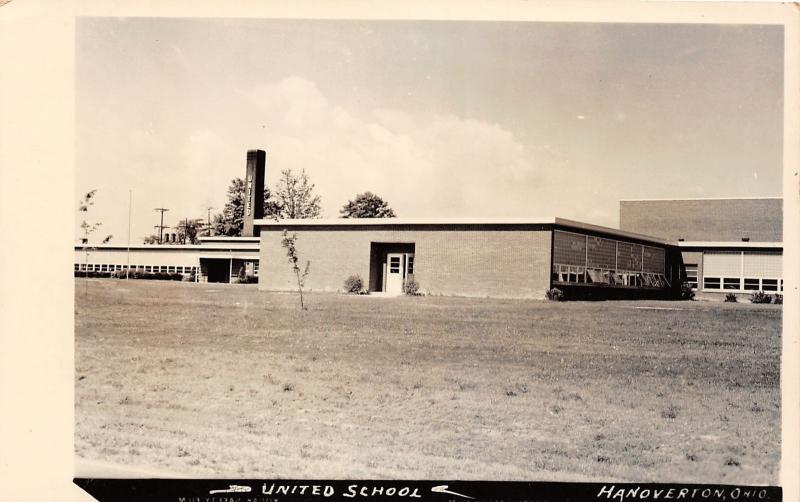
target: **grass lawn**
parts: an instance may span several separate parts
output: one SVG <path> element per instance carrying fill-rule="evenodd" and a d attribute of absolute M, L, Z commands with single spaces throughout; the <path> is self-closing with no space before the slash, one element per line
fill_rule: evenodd
<path fill-rule="evenodd" d="M 308 311 L 300 312 L 294 295 L 258 291 L 255 287 L 143 281 L 91 280 L 85 296 L 83 278 L 76 280 L 75 448 L 78 458 L 157 469 L 199 477 L 248 477 L 666 481 L 738 483 L 777 483 L 780 454 L 780 306 L 697 302 L 548 302 L 438 297 L 388 298 L 310 293 Z"/>

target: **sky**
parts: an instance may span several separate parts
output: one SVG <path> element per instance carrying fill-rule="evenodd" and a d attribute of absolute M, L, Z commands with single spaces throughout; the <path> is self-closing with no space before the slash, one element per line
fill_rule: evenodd
<path fill-rule="evenodd" d="M 783 38 L 781 26 L 434 21 L 379 21 L 122 18 L 79 18 L 76 31 L 76 204 L 85 191 L 97 189 L 97 199 L 86 219 L 104 224 L 97 235 L 114 234 L 113 244 L 127 241 L 129 193 L 132 197 L 132 244 L 153 233 L 160 218 L 154 207 L 169 207 L 164 224 L 174 226 L 181 218 L 205 218 L 209 206 L 221 212 L 231 179 L 244 176 L 247 149 L 267 151 L 266 183 L 273 186 L 282 170 L 306 171 L 322 199 L 323 217 L 339 217 L 339 209 L 357 194 L 369 190 L 383 197 L 401 218 L 554 216 L 617 227 L 619 199 L 780 196 L 782 192 Z M 83 215 L 76 212 L 76 236 Z"/>

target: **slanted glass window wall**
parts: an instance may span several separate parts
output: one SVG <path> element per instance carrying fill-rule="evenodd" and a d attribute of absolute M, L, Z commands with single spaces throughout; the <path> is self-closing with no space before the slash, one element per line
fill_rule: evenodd
<path fill-rule="evenodd" d="M 554 284 L 610 286 L 632 288 L 669 288 L 670 284 L 665 275 L 665 267 L 666 253 L 665 249 L 640 244 L 564 231 L 555 230 L 553 234 L 553 262 L 552 279 Z"/>

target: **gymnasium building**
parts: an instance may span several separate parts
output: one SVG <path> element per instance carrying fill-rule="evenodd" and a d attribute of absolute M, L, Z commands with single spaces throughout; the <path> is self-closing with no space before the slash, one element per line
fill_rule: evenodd
<path fill-rule="evenodd" d="M 197 282 L 236 282 L 241 274 L 257 277 L 261 290 L 292 291 L 297 283 L 281 243 L 285 231 L 296 236 L 301 263 L 311 262 L 305 288 L 312 291 L 340 291 L 349 275 L 359 275 L 370 293 L 401 294 L 406 283 L 413 280 L 425 294 L 486 297 L 543 298 L 547 290 L 557 287 L 573 298 L 671 298 L 679 295 L 681 283 L 687 281 L 702 297 L 731 293 L 745 295 L 754 291 L 783 292 L 782 255 L 782 198 L 748 198 L 620 201 L 620 229 L 552 217 L 513 219 L 319 219 L 274 221 L 263 218 L 265 151 L 253 150 L 247 152 L 243 237 L 202 237 L 196 245 L 97 246 L 87 255 L 75 245 L 75 275 L 91 271 L 102 274 L 128 269 L 146 272 L 180 273 Z"/>

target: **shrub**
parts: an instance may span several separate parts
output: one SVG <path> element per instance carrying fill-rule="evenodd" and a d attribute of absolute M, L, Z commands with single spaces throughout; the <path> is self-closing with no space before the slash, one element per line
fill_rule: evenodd
<path fill-rule="evenodd" d="M 694 300 L 695 293 L 691 287 L 688 283 L 685 282 L 681 284 L 680 297 L 681 300 Z"/>
<path fill-rule="evenodd" d="M 735 303 L 738 301 L 736 295 L 732 293 L 726 293 L 724 301 L 726 302 Z"/>
<path fill-rule="evenodd" d="M 761 291 L 756 291 L 750 295 L 750 302 L 754 304 L 768 304 L 772 302 L 772 296 Z"/>
<path fill-rule="evenodd" d="M 783 295 L 781 294 L 775 294 L 774 296 L 773 303 L 777 305 L 782 305 L 783 301 Z"/>
<path fill-rule="evenodd" d="M 231 283 L 236 284 L 250 284 L 257 283 L 258 279 L 255 275 L 247 273 L 246 268 L 247 267 L 241 266 L 236 277 L 232 277 Z M 192 280 L 194 280 L 193 277 L 192 275 Z"/>
<path fill-rule="evenodd" d="M 563 291 L 557 288 L 552 288 L 546 292 L 546 298 L 551 301 L 563 301 L 565 298 Z"/>
<path fill-rule="evenodd" d="M 344 285 L 344 292 L 350 294 L 360 294 L 364 290 L 363 281 L 359 275 L 355 274 L 356 275 L 351 275 L 345 280 Z"/>
<path fill-rule="evenodd" d="M 406 295 L 413 296 L 418 296 L 422 293 L 419 292 L 419 284 L 416 280 L 412 279 L 407 279 L 404 285 L 404 291 Z"/>
<path fill-rule="evenodd" d="M 73 276 L 83 278 L 87 277 L 92 278 L 107 278 L 112 277 L 113 272 L 107 271 L 104 272 L 100 271 L 75 271 Z"/>

